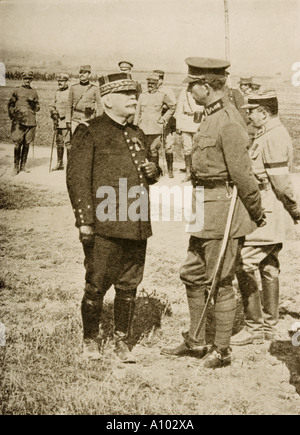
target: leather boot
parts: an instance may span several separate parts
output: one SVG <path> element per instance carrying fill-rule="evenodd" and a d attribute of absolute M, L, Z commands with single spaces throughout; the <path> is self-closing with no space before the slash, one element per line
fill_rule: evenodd
<path fill-rule="evenodd" d="M 206 287 L 200 287 L 196 289 L 187 287 L 187 297 L 190 315 L 190 327 L 189 332 L 183 333 L 184 342 L 178 346 L 169 348 L 163 348 L 160 353 L 164 355 L 175 356 L 191 356 L 201 358 L 207 353 L 207 348 L 205 340 L 205 325 L 201 330 L 199 335 L 195 337 L 196 330 L 205 304 L 205 293 Z"/>
<path fill-rule="evenodd" d="M 128 341 L 131 334 L 131 327 L 134 313 L 135 305 L 135 296 L 126 294 L 122 295 L 122 290 L 116 290 L 116 296 L 114 302 L 114 318 L 115 330 L 114 334 L 115 340 L 115 347 L 114 352 L 118 357 L 121 362 L 126 363 L 135 363 L 136 361 L 129 349 L 128 345 Z"/>
<path fill-rule="evenodd" d="M 169 178 L 174 178 L 173 169 L 173 153 L 165 153 L 166 160 L 167 164 Z"/>
<path fill-rule="evenodd" d="M 245 320 L 245 329 L 231 339 L 231 345 L 241 346 L 251 344 L 259 344 L 264 342 L 264 321 L 262 307 L 258 285 L 254 271 L 248 272 L 241 270 L 236 273 L 238 281 L 239 287 L 243 300 Z"/>
<path fill-rule="evenodd" d="M 187 182 L 191 180 L 191 166 L 192 160 L 191 155 L 186 155 L 185 158 L 186 174 L 184 181 L 185 182 Z"/>
<path fill-rule="evenodd" d="M 231 337 L 234 324 L 235 317 L 236 311 L 236 303 L 235 294 L 232 286 L 227 285 L 219 288 L 215 304 L 215 320 L 216 330 L 214 342 L 216 348 L 221 349 L 228 349 L 230 345 Z"/>
<path fill-rule="evenodd" d="M 21 160 L 20 172 L 22 171 L 26 173 L 30 173 L 30 171 L 28 170 L 26 170 L 25 165 L 26 165 L 29 149 L 29 145 L 25 145 L 25 143 L 23 146 Z"/>
<path fill-rule="evenodd" d="M 262 274 L 261 278 L 262 284 L 263 303 L 264 321 L 264 332 L 266 340 L 274 340 L 276 331 L 276 326 L 278 322 L 279 318 L 279 280 L 278 276 L 273 276 L 267 272 L 267 273 Z"/>
<path fill-rule="evenodd" d="M 100 353 L 100 347 L 101 341 L 99 337 L 99 328 L 101 316 L 103 305 L 103 297 L 100 297 L 95 300 L 91 300 L 84 296 L 82 302 L 81 307 L 82 321 L 83 325 L 84 343 L 84 354 L 89 358 L 93 359 L 97 359 L 101 356 Z"/>
<path fill-rule="evenodd" d="M 57 150 L 57 165 L 52 171 L 64 170 L 63 160 L 64 152 L 64 148 L 62 147 L 58 147 Z"/>
<path fill-rule="evenodd" d="M 15 147 L 14 150 L 14 166 L 13 173 L 14 177 L 16 174 L 17 176 L 20 171 L 20 147 Z"/>

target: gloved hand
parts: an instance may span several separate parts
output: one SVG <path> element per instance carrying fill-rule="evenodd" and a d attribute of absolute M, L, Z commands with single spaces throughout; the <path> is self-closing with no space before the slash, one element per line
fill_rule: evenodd
<path fill-rule="evenodd" d="M 266 216 L 264 212 L 262 216 L 256 223 L 258 227 L 262 227 L 266 226 L 267 222 L 266 221 Z"/>
<path fill-rule="evenodd" d="M 81 226 L 79 229 L 79 239 L 81 242 L 82 243 L 87 243 L 85 244 L 91 243 L 93 242 L 95 234 L 94 235 L 94 230 L 92 226 L 87 226 L 87 225 L 85 226 Z"/>
<path fill-rule="evenodd" d="M 37 110 L 36 109 L 36 101 L 28 98 L 27 100 L 28 104 L 33 111 Z"/>
<path fill-rule="evenodd" d="M 147 162 L 141 165 L 140 164 L 141 169 L 142 169 L 145 176 L 145 177 L 150 178 L 154 178 L 158 177 L 159 174 L 158 171 L 156 164 L 153 162 Z"/>

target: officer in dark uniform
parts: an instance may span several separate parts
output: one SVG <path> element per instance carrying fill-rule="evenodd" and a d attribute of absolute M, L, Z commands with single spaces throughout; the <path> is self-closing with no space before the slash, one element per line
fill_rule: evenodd
<path fill-rule="evenodd" d="M 105 110 L 103 115 L 78 126 L 74 135 L 67 167 L 67 185 L 85 255 L 86 279 L 85 291 L 82 303 L 82 315 L 84 335 L 84 352 L 88 358 L 98 359 L 100 356 L 98 343 L 99 339 L 99 327 L 104 295 L 113 284 L 116 292 L 114 304 L 115 339 L 115 352 L 122 362 L 135 362 L 128 348 L 128 340 L 134 311 L 137 288 L 143 277 L 147 240 L 152 234 L 149 213 L 149 184 L 155 183 L 159 175 L 159 171 L 156 165 L 148 160 L 151 156 L 142 131 L 127 121 L 134 113 L 137 105 L 136 94 L 136 82 L 132 80 L 130 75 L 125 73 L 116 73 L 99 78 L 100 91 Z"/>
<path fill-rule="evenodd" d="M 198 365 L 210 368 L 222 367 L 231 364 L 230 340 L 236 311 L 236 302 L 232 282 L 234 277 L 236 262 L 246 234 L 250 233 L 255 226 L 265 224 L 259 188 L 253 173 L 250 159 L 246 149 L 249 140 L 244 123 L 239 113 L 232 104 L 224 104 L 222 99 L 225 91 L 226 76 L 225 72 L 229 65 L 227 61 L 205 58 L 188 58 L 186 61 L 189 67 L 189 75 L 186 80 L 189 84 L 189 90 L 197 102 L 205 107 L 204 116 L 194 139 L 192 154 L 192 169 L 191 174 L 193 186 L 204 186 L 204 226 L 202 230 L 191 235 L 187 258 L 181 269 L 181 279 L 186 287 L 190 316 L 190 331 L 184 334 L 184 342 L 179 347 L 163 349 L 162 353 L 166 355 L 188 355 L 201 357 Z M 239 197 L 234 216 L 226 255 L 219 284 L 218 294 L 215 301 L 215 316 L 216 332 L 213 346 L 208 351 L 205 340 L 205 326 L 197 337 L 195 335 L 205 303 L 205 296 L 208 288 L 211 284 L 222 242 L 228 213 L 233 184 L 237 187 Z"/>
<path fill-rule="evenodd" d="M 34 140 L 36 129 L 36 114 L 40 109 L 38 94 L 36 90 L 31 87 L 31 83 L 33 79 L 33 72 L 24 72 L 22 75 L 23 82 L 22 86 L 15 89 L 8 103 L 8 110 L 9 116 L 12 121 L 11 134 L 15 144 L 14 155 L 14 170 L 13 174 L 16 175 L 21 171 L 29 172 L 25 168 L 30 145 Z"/>

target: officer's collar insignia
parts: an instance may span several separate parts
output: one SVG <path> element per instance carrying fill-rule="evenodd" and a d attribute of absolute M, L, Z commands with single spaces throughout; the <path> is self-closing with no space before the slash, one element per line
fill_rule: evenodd
<path fill-rule="evenodd" d="M 264 124 L 263 126 L 259 128 L 256 132 L 255 136 L 256 138 L 262 135 L 266 132 L 266 128 Z"/>
<path fill-rule="evenodd" d="M 132 141 L 135 145 L 135 149 L 137 152 L 141 150 L 142 146 L 142 144 L 141 140 L 137 139 L 139 138 L 134 137 L 133 136 Z"/>
<path fill-rule="evenodd" d="M 205 111 L 204 111 L 206 116 L 209 116 L 217 112 L 223 108 L 223 102 L 222 100 L 218 100 L 218 101 L 212 104 L 205 107 Z"/>

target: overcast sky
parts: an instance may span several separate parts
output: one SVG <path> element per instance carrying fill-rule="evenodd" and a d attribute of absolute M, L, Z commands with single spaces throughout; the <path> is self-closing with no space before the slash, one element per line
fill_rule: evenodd
<path fill-rule="evenodd" d="M 224 4 L 223 0 L 37 0 L 0 0 L 0 49 L 20 49 L 55 53 L 59 57 L 65 55 L 73 55 L 81 63 L 105 62 L 108 68 L 115 65 L 117 60 L 128 58 L 134 63 L 136 70 L 159 68 L 185 72 L 186 68 L 184 60 L 188 56 L 225 57 Z M 273 73 L 290 71 L 292 63 L 300 61 L 300 0 L 228 0 L 230 27 L 230 46 L 232 71 L 248 73 Z"/>

